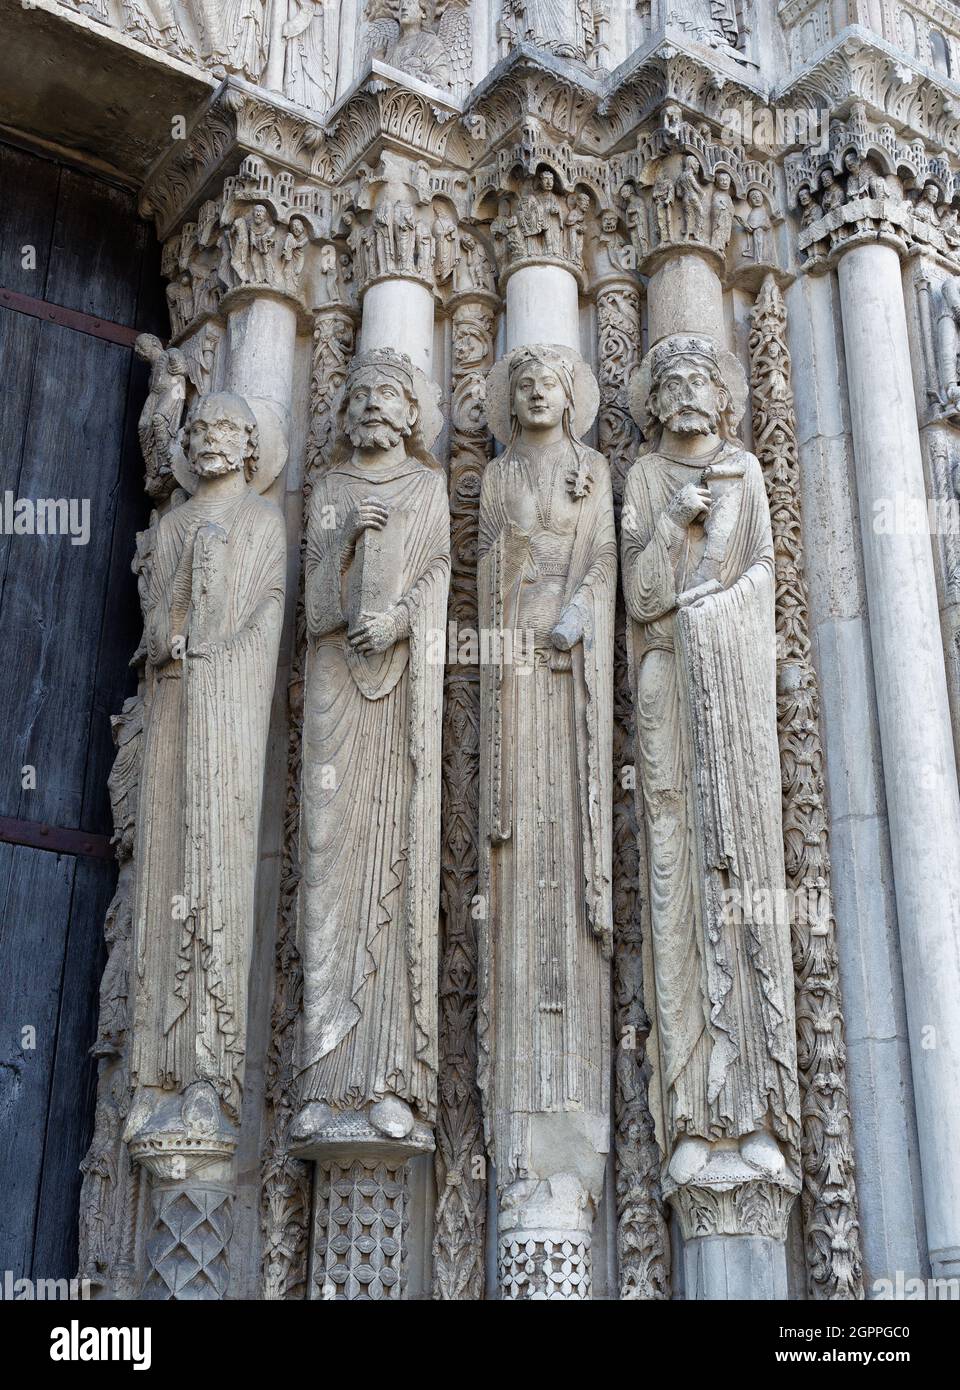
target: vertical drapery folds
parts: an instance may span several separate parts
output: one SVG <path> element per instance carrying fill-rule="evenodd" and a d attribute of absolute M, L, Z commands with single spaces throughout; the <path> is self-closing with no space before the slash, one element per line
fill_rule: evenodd
<path fill-rule="evenodd" d="M 303 514 L 294 643 L 289 686 L 289 728 L 279 905 L 275 951 L 275 987 L 266 1070 L 267 1137 L 263 1155 L 261 1207 L 263 1297 L 273 1299 L 303 1296 L 306 1282 L 307 1242 L 310 1219 L 310 1165 L 287 1152 L 287 1132 L 295 1113 L 293 1070 L 296 1025 L 302 1004 L 302 968 L 295 940 L 297 894 L 300 880 L 299 853 L 303 717 L 303 685 L 306 650 L 303 567 L 307 515 L 316 476 L 330 461 L 339 398 L 354 351 L 355 329 L 352 313 L 342 305 L 329 305 L 317 312 L 314 330 L 314 353 L 310 395 L 310 424 L 303 491 Z"/>

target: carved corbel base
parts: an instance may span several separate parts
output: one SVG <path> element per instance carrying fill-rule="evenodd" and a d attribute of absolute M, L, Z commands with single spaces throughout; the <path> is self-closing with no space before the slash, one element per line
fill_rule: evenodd
<path fill-rule="evenodd" d="M 501 1300 L 590 1300 L 592 1296 L 592 1268 L 591 1259 L 592 1229 L 595 1201 L 574 1173 L 560 1173 L 548 1179 L 520 1179 L 501 1193 L 498 1232 L 498 1282 Z"/>
<path fill-rule="evenodd" d="M 401 1300 L 405 1293 L 406 1232 L 408 1223 L 408 1160 L 415 1155 L 434 1151 L 431 1127 L 416 1119 L 407 1104 L 390 1096 L 363 1111 L 336 1111 L 319 1101 L 304 1106 L 291 1131 L 291 1152 L 315 1163 L 311 1234 L 309 1298 L 346 1301 Z"/>
<path fill-rule="evenodd" d="M 213 1086 L 202 1082 L 189 1087 L 184 1094 L 161 1098 L 144 1121 L 143 1116 L 150 1103 L 141 1099 L 131 1117 L 136 1128 L 127 1139 L 131 1156 L 150 1175 L 152 1223 L 145 1245 L 147 1268 L 140 1297 L 145 1300 L 220 1300 L 227 1296 L 230 1279 L 228 1250 L 233 1228 L 235 1128 L 223 1115 Z"/>
<path fill-rule="evenodd" d="M 677 1218 L 684 1245 L 685 1290 L 687 1300 L 733 1300 L 786 1299 L 787 1295 L 786 1240 L 791 1210 L 800 1189 L 799 1180 L 785 1168 L 779 1175 L 763 1174 L 747 1163 L 736 1150 L 715 1149 L 705 1167 L 679 1186 L 666 1177 L 663 1190 Z"/>

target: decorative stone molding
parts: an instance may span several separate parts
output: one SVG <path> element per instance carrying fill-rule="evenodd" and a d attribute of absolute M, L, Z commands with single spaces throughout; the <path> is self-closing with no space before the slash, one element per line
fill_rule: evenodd
<path fill-rule="evenodd" d="M 307 1275 L 307 1252 L 311 1213 L 311 1165 L 291 1155 L 289 1131 L 297 1111 L 294 1081 L 295 1041 L 303 994 L 302 963 L 296 944 L 296 922 L 300 875 L 299 845 L 303 748 L 303 689 L 307 640 L 304 600 L 304 556 L 310 500 L 317 474 L 329 464 L 336 441 L 335 427 L 342 390 L 353 354 L 355 338 L 354 314 L 349 304 L 328 303 L 316 311 L 310 395 L 310 422 L 303 486 L 303 502 L 294 639 L 288 694 L 289 725 L 279 899 L 274 960 L 274 994 L 266 1069 L 266 1140 L 261 1159 L 262 1288 L 265 1299 L 277 1300 L 304 1295 Z"/>
<path fill-rule="evenodd" d="M 477 1020 L 477 922 L 480 744 L 479 663 L 448 665 L 444 680 L 443 797 L 441 805 L 441 928 L 439 1038 L 440 1065 L 435 1167 L 438 1192 L 433 1234 L 434 1296 L 445 1301 L 483 1298 L 485 1280 L 484 1239 L 486 1208 L 486 1163 L 478 1079 Z M 484 376 L 493 363 L 498 301 L 481 287 L 464 288 L 452 301 L 452 355 L 451 436 L 448 483 L 451 523 L 451 586 L 447 618 L 466 636 L 477 631 L 479 623 L 475 566 L 481 481 L 493 447 L 484 412 Z"/>
<path fill-rule="evenodd" d="M 782 782 L 782 811 L 787 889 L 792 896 L 791 930 L 793 949 L 801 1106 L 802 1207 L 809 1294 L 816 1299 L 861 1298 L 863 1291 L 853 1147 L 848 1103 L 843 1014 L 831 896 L 831 871 L 820 730 L 818 680 L 812 663 L 803 562 L 799 466 L 784 299 L 772 275 L 764 283 L 751 314 L 750 346 L 754 445 L 764 473 L 770 507 L 776 581 L 777 710 Z"/>
<path fill-rule="evenodd" d="M 642 938 L 650 928 L 645 898 L 639 891 L 640 866 L 645 856 L 640 849 L 634 796 L 626 770 L 635 768 L 635 732 L 626 647 L 626 618 L 622 594 L 618 591 L 615 624 L 614 669 L 613 823 L 614 1011 L 614 1124 L 617 1207 L 617 1244 L 621 1298 L 664 1299 L 670 1296 L 670 1243 L 660 1185 L 660 1165 L 648 1095 L 649 1062 L 645 1051 L 650 1024 L 643 1003 Z M 615 252 L 606 252 L 607 274 L 600 276 L 596 293 L 598 378 L 600 387 L 599 444 L 610 465 L 615 509 L 619 523 L 625 475 L 639 438 L 627 404 L 627 384 L 639 361 L 641 310 L 639 289 L 632 276 L 614 273 Z"/>
<path fill-rule="evenodd" d="M 889 125 L 876 126 L 868 117 L 864 103 L 855 103 L 847 120 L 831 122 L 828 149 L 786 157 L 785 168 L 788 196 L 801 212 L 796 247 L 805 254 L 804 268 L 819 269 L 858 240 L 882 238 L 901 252 L 922 247 L 942 256 L 949 263 L 960 264 L 960 210 L 953 201 L 960 196 L 958 178 L 946 156 L 929 154 L 920 139 L 905 143 Z"/>

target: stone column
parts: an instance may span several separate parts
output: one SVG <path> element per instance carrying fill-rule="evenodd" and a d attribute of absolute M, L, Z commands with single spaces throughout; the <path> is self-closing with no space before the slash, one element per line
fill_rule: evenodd
<path fill-rule="evenodd" d="M 432 1124 L 415 1117 L 411 1107 L 394 1095 L 357 1109 L 341 1109 L 317 1099 L 304 1106 L 291 1131 L 292 1153 L 313 1163 L 313 1210 L 311 1226 L 309 1299 L 397 1301 L 405 1296 L 409 1191 L 408 1160 L 435 1150 Z M 350 211 L 348 241 L 361 308 L 356 357 L 386 349 L 404 355 L 429 378 L 433 359 L 435 273 L 432 207 L 422 199 L 414 170 L 407 160 L 387 152 L 376 169 L 365 177 L 358 192 L 359 211 Z M 410 931 L 398 919 L 387 929 Z M 365 1008 L 376 1010 L 372 987 Z M 383 910 L 374 902 L 371 911 Z"/>
<path fill-rule="evenodd" d="M 926 534 L 886 534 L 877 524 L 879 514 L 896 496 L 926 505 L 898 254 L 889 246 L 873 243 L 853 246 L 840 257 L 838 273 L 880 727 L 916 1101 L 929 1256 L 934 1276 L 960 1274 L 960 1015 L 955 1004 L 960 995 L 960 807 L 932 557 Z"/>
<path fill-rule="evenodd" d="M 510 274 L 505 287 L 506 309 L 506 350 L 534 342 L 555 343 L 580 351 L 579 308 L 579 288 L 574 274 L 563 265 L 521 265 Z"/>
<path fill-rule="evenodd" d="M 787 1296 L 786 1236 L 795 1193 L 789 1182 L 767 1181 L 734 1151 L 702 1182 L 695 1177 L 678 1185 L 670 1179 L 668 1200 L 678 1220 L 683 1244 L 685 1294 L 688 1299 L 725 1300 L 781 1299 Z M 650 347 L 674 335 L 693 333 L 707 337 L 723 349 L 727 342 L 720 254 L 700 237 L 687 244 L 679 240 L 675 209 L 667 224 L 675 240 L 662 239 L 660 248 L 647 255 L 643 263 L 647 278 L 647 342 Z"/>
<path fill-rule="evenodd" d="M 843 383 L 845 375 L 836 274 L 799 276 L 786 295 L 797 427 L 798 475 L 804 536 L 803 571 L 809 596 L 809 629 L 820 688 L 831 856 L 835 867 L 831 883 L 843 996 L 852 1134 L 857 1165 L 864 1285 L 868 1292 L 876 1278 L 923 1274 L 926 1259 L 918 1235 L 924 1223 L 904 993 L 880 741 L 850 424 Z"/>
<path fill-rule="evenodd" d="M 229 1244 L 232 1232 L 247 1027 L 247 977 L 254 937 L 254 864 L 247 902 L 240 904 L 235 865 L 226 867 L 220 859 L 226 824 L 208 823 L 189 801 L 202 775 L 229 780 L 232 799 L 256 794 L 252 823 L 245 816 L 232 834 L 244 838 L 253 826 L 251 851 L 256 855 L 264 747 L 244 748 L 249 764 L 226 748 L 223 768 L 209 767 L 195 747 L 197 714 L 184 714 L 186 753 L 171 745 L 170 760 L 187 757 L 181 817 L 201 819 L 184 852 L 191 920 L 212 922 L 213 964 L 187 970 L 169 1012 L 196 1010 L 196 1058 L 189 1066 L 177 1059 L 179 1090 L 170 1089 L 170 1064 L 142 1067 L 138 1092 L 126 1126 L 130 1154 L 149 1174 L 153 1225 L 144 1245 L 147 1267 L 143 1298 L 207 1299 L 225 1297 L 230 1283 Z M 315 230 L 309 214 L 293 212 L 287 185 L 258 159 L 249 158 L 176 240 L 178 263 L 187 267 L 169 298 L 174 330 L 181 341 L 214 313 L 225 326 L 225 352 L 216 385 L 247 403 L 257 426 L 257 461 L 251 479 L 253 489 L 267 494 L 287 461 L 298 315 L 302 310 L 303 272 Z M 236 679 L 247 663 L 246 703 L 255 689 L 265 711 L 256 737 L 265 736 L 275 668 L 262 670 L 244 647 L 253 621 L 247 614 L 235 652 L 226 662 Z M 137 948 L 154 964 L 142 966 L 144 1000 L 172 986 L 149 977 L 168 948 L 145 940 Z M 218 611 L 215 574 L 204 581 L 212 648 L 219 651 L 224 619 Z M 262 514 L 271 517 L 276 547 L 283 552 L 283 529 L 279 511 L 270 504 Z M 201 604 L 196 601 L 188 625 L 187 653 L 197 637 Z M 185 490 L 197 485 L 189 470 L 174 464 L 176 479 Z M 282 590 L 269 657 L 275 663 L 282 611 Z M 205 839 L 212 836 L 218 849 L 206 860 Z M 218 1000 L 227 1023 L 211 1007 L 206 996 Z M 194 542 L 193 583 L 197 586 L 197 550 Z M 216 973 L 228 970 L 232 979 L 226 984 Z M 251 708 L 231 717 L 252 718 Z M 234 1030 L 229 1047 L 221 1040 Z"/>
<path fill-rule="evenodd" d="M 446 666 L 444 689 L 443 789 L 441 832 L 440 1076 L 435 1167 L 438 1195 L 434 1224 L 433 1255 L 435 1297 L 445 1301 L 482 1299 L 484 1291 L 484 1246 L 486 1193 L 483 1121 L 477 1078 L 477 926 L 473 912 L 478 889 L 480 668 L 468 645 L 478 626 L 476 555 L 481 480 L 493 445 L 483 411 L 484 378 L 493 363 L 499 296 L 475 285 L 454 294 L 449 304 L 452 323 L 451 439 L 448 486 L 451 520 L 451 585 L 448 616 L 457 657 Z"/>
<path fill-rule="evenodd" d="M 660 1185 L 659 1158 L 648 1101 L 646 1042 L 649 1024 L 643 1001 L 642 940 L 647 897 L 639 891 L 639 834 L 632 783 L 625 770 L 635 767 L 635 731 L 628 673 L 623 596 L 618 587 L 614 658 L 614 751 L 613 905 L 614 919 L 614 1116 L 616 1159 L 617 1233 L 621 1298 L 664 1299 L 670 1296 L 670 1242 Z M 599 445 L 610 464 L 615 506 L 619 518 L 625 475 L 636 452 L 639 434 L 629 412 L 626 396 L 630 378 L 640 359 L 641 329 L 641 297 L 636 277 L 628 272 L 614 273 L 608 262 L 607 272 L 594 282 L 597 323 L 597 362 L 601 399 L 598 421 Z"/>

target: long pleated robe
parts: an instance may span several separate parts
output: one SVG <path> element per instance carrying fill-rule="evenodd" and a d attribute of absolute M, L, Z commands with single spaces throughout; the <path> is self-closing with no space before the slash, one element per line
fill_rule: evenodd
<path fill-rule="evenodd" d="M 612 675 L 616 545 L 609 468 L 601 455 L 584 449 L 595 482 L 586 498 L 571 499 L 566 475 L 579 464 L 569 440 L 539 462 L 521 445 L 489 464 L 482 483 L 478 556 L 478 598 L 482 630 L 502 640 L 481 673 L 480 901 L 480 1065 L 488 1140 L 494 1151 L 501 1186 L 539 1170 L 533 1147 L 531 1116 L 579 1111 L 595 1119 L 593 1133 L 604 1133 L 609 1101 L 609 954 L 612 925 Z M 548 632 L 570 604 L 582 615 L 584 638 L 569 654 L 553 648 Z M 537 588 L 546 580 L 547 605 L 538 599 Z M 526 659 L 533 638 L 532 669 Z"/>
<path fill-rule="evenodd" d="M 444 474 L 412 458 L 385 469 L 336 466 L 318 481 L 312 497 L 306 556 L 306 620 L 310 638 L 305 683 L 301 832 L 302 879 L 299 924 L 304 983 L 299 1062 L 301 1099 L 324 1101 L 338 1109 L 360 1108 L 391 1093 L 404 1099 L 427 1121 L 435 1115 L 437 1059 L 437 942 L 439 902 L 440 780 L 443 664 L 435 637 L 445 631 L 449 568 L 449 516 Z M 383 544 L 394 552 L 396 600 L 409 618 L 409 633 L 382 654 L 356 655 L 345 640 L 353 575 L 344 566 L 342 525 L 353 505 L 370 496 L 386 504 L 392 514 Z"/>
<path fill-rule="evenodd" d="M 137 991 L 132 1071 L 139 1085 L 180 1089 L 201 1078 L 211 1081 L 234 1119 L 239 1115 L 246 1023 L 247 978 L 254 923 L 254 896 L 263 769 L 284 602 L 286 539 L 282 516 L 277 506 L 252 491 L 225 501 L 191 499 L 164 516 L 159 523 L 144 612 L 148 687 L 136 850 L 137 882 L 134 924 Z M 207 657 L 174 659 L 170 646 L 179 635 L 189 647 L 208 646 Z"/>
<path fill-rule="evenodd" d="M 655 1065 L 650 1094 L 661 1148 L 668 1157 L 680 1134 L 735 1139 L 769 1124 L 794 1162 L 799 1120 L 789 919 L 784 909 L 784 878 L 776 717 L 773 547 L 765 489 L 758 461 L 737 446 L 725 445 L 711 462 L 731 476 L 709 483 L 712 505 L 706 527 L 680 528 L 665 514 L 672 495 L 686 483 L 699 483 L 705 460 L 694 467 L 653 453 L 636 461 L 626 481 L 622 531 L 623 584 L 629 622 L 628 649 L 637 726 L 637 757 L 647 844 L 651 935 L 645 943 L 644 976 Z M 724 588 L 692 607 L 675 608 L 677 595 L 710 577 Z"/>

